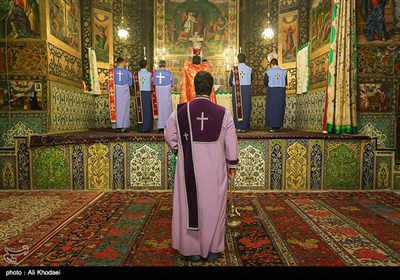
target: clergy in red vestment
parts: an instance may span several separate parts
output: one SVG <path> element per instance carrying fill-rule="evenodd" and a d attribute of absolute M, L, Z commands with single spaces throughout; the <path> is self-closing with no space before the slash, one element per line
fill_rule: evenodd
<path fill-rule="evenodd" d="M 213 85 L 213 78 L 210 73 L 202 71 L 196 74 L 194 81 L 197 94 L 193 101 L 177 105 L 177 110 L 173 112 L 167 122 L 164 132 L 165 138 L 170 148 L 177 156 L 173 201 L 172 234 L 172 247 L 177 250 L 191 261 L 199 261 L 204 258 L 214 262 L 225 247 L 225 228 L 228 182 L 228 178 L 234 178 L 239 161 L 238 156 L 238 141 L 232 116 L 225 108 L 211 102 L 210 97 Z"/>
<path fill-rule="evenodd" d="M 187 60 L 185 63 L 182 74 L 182 78 L 180 98 L 179 104 L 192 101 L 196 95 L 194 85 L 194 78 L 197 73 L 201 71 L 205 71 L 211 73 L 211 68 L 208 62 L 206 61 L 201 62 L 200 56 L 196 55 L 191 60 Z M 211 93 L 210 98 L 213 103 L 217 103 L 216 96 L 214 88 L 213 87 Z"/>

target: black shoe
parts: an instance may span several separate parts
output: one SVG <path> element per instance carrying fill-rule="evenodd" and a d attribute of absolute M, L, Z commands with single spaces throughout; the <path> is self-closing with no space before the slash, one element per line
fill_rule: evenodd
<path fill-rule="evenodd" d="M 215 253 L 209 252 L 207 259 L 207 261 L 212 262 L 216 261 L 218 259 L 219 255 L 219 253 Z"/>
<path fill-rule="evenodd" d="M 187 259 L 188 261 L 195 262 L 201 261 L 202 257 L 199 255 L 191 255 L 193 256 L 188 256 Z"/>
<path fill-rule="evenodd" d="M 117 128 L 119 129 L 116 129 L 117 134 L 118 133 L 122 133 L 122 129 L 121 128 Z"/>
<path fill-rule="evenodd" d="M 159 134 L 160 133 L 164 133 L 164 129 L 158 129 Z"/>

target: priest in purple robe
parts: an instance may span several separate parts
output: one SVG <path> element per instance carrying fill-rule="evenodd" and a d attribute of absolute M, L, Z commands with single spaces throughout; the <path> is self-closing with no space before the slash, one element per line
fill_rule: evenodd
<path fill-rule="evenodd" d="M 209 99 L 213 86 L 213 78 L 211 74 L 201 70 L 194 78 L 196 96 L 194 100 L 190 102 L 179 104 L 168 120 L 164 132 L 166 140 L 171 149 L 177 156 L 177 163 L 174 190 L 172 226 L 172 247 L 177 250 L 191 261 L 199 261 L 204 257 L 209 261 L 215 261 L 218 257 L 220 252 L 224 251 L 225 228 L 228 182 L 228 178 L 234 178 L 238 164 L 238 142 L 232 115 L 223 107 L 215 104 Z"/>

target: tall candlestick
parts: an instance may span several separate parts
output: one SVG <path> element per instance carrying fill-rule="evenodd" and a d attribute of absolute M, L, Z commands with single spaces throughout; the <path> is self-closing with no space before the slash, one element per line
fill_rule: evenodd
<path fill-rule="evenodd" d="M 143 47 L 144 51 L 144 58 L 146 58 L 146 47 Z"/>
<path fill-rule="evenodd" d="M 242 53 L 242 48 L 240 46 L 240 53 Z"/>

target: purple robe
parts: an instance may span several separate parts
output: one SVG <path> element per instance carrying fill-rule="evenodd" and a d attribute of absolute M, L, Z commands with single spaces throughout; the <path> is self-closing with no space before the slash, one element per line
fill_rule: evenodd
<path fill-rule="evenodd" d="M 172 86 L 174 86 L 174 78 L 171 72 L 163 68 L 161 68 L 154 72 L 153 79 L 156 88 L 156 92 L 158 108 L 158 120 L 156 121 L 156 125 L 158 129 L 164 129 L 167 121 L 172 112 Z"/>
<path fill-rule="evenodd" d="M 116 123 L 113 123 L 112 128 L 130 128 L 130 88 L 133 84 L 132 75 L 130 71 L 121 66 L 119 66 L 114 69 L 115 96 L 116 102 Z"/>
<path fill-rule="evenodd" d="M 228 178 L 227 174 L 228 168 L 236 168 L 238 164 L 238 142 L 232 116 L 224 107 L 214 104 L 208 98 L 198 97 L 191 102 L 180 105 L 177 111 L 173 112 L 167 122 L 164 133 L 166 140 L 172 151 L 177 152 L 177 163 L 174 190 L 172 226 L 172 247 L 185 256 L 200 255 L 206 259 L 209 252 L 216 253 L 224 251 L 224 245 L 227 194 L 228 186 Z M 191 165 L 187 164 L 188 152 L 193 160 Z M 190 199 L 189 188 L 195 188 L 194 195 Z M 187 182 L 194 182 L 194 186 L 187 186 Z M 185 116 L 188 121 L 184 124 Z M 193 197 L 197 201 L 190 201 Z M 185 150 L 185 145 L 190 148 Z"/>

